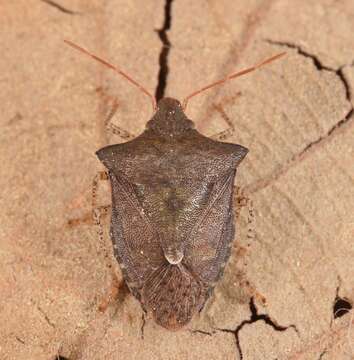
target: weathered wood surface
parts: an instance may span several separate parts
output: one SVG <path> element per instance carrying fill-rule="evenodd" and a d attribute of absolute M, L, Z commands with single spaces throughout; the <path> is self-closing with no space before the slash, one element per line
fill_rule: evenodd
<path fill-rule="evenodd" d="M 336 297 L 354 300 L 353 275 L 354 197 L 353 193 L 354 17 L 351 1 L 267 1 L 173 1 L 170 14 L 170 30 L 166 28 L 165 2 L 161 1 L 98 1 L 61 1 L 18 0 L 1 5 L 0 38 L 1 159 L 0 298 L 0 359 L 53 359 L 58 352 L 69 359 L 239 359 L 241 350 L 244 359 L 349 359 L 353 357 L 354 335 L 349 330 L 353 320 L 352 312 L 335 319 L 333 309 Z M 256 236 L 244 258 L 238 261 L 236 245 L 224 277 L 204 311 L 183 332 L 168 332 L 147 319 L 143 321 L 140 305 L 130 294 L 101 314 L 96 308 L 112 282 L 98 245 L 93 225 L 68 226 L 67 221 L 90 212 L 90 187 L 93 176 L 101 167 L 93 152 L 103 145 L 123 140 L 105 134 L 103 122 L 116 97 L 119 106 L 113 122 L 138 135 L 151 115 L 151 103 L 124 80 L 63 44 L 64 38 L 75 41 L 122 67 L 154 93 L 158 83 L 159 59 L 163 46 L 156 29 L 162 29 L 170 42 L 166 94 L 181 99 L 192 91 L 235 70 L 254 64 L 266 57 L 285 50 L 287 57 L 247 77 L 209 91 L 190 102 L 187 113 L 205 135 L 226 128 L 226 117 L 235 126 L 235 132 L 231 140 L 249 147 L 250 153 L 239 169 L 238 183 L 253 199 L 256 218 Z M 238 273 L 244 271 L 254 287 L 268 299 L 266 308 L 256 301 L 253 308 L 238 284 Z M 236 244 L 245 246 L 247 209 L 242 209 Z"/>

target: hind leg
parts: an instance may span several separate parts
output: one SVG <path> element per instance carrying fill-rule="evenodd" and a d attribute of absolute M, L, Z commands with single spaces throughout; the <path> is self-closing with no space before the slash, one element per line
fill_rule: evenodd
<path fill-rule="evenodd" d="M 101 312 L 105 312 L 108 307 L 121 296 L 123 300 L 127 292 L 127 289 L 121 274 L 117 275 L 112 263 L 112 249 L 113 248 L 109 247 L 109 253 L 107 250 L 107 245 L 105 241 L 103 228 L 101 222 L 102 213 L 100 206 L 97 206 L 97 194 L 100 182 L 110 180 L 107 172 L 103 171 L 98 173 L 95 177 L 92 184 L 92 215 L 94 222 L 97 227 L 97 231 L 99 239 L 99 251 L 103 256 L 106 267 L 108 271 L 111 275 L 111 284 L 109 289 L 103 296 L 97 309 Z"/>
<path fill-rule="evenodd" d="M 255 220 L 253 202 L 251 198 L 238 186 L 234 186 L 234 199 L 233 197 L 234 214 L 237 222 L 240 217 L 242 208 L 246 207 L 247 209 L 247 246 L 250 246 L 250 242 L 255 238 Z"/>
<path fill-rule="evenodd" d="M 125 298 L 125 297 L 129 292 L 129 290 L 127 286 L 122 277 L 118 277 L 116 273 L 112 272 L 112 280 L 110 288 L 108 289 L 102 297 L 100 302 L 98 306 L 98 311 L 101 312 L 105 312 L 108 308 L 110 305 L 114 304 L 114 302 L 118 301 L 123 302 Z"/>
<path fill-rule="evenodd" d="M 236 186 L 234 196 L 234 212 L 236 221 L 240 219 L 242 209 L 245 208 L 247 209 L 247 216 L 246 220 L 247 226 L 247 235 L 246 233 L 247 241 L 246 246 L 238 246 L 236 251 L 238 259 L 243 259 L 244 262 L 242 266 L 244 268 L 247 266 L 246 259 L 250 247 L 252 243 L 256 236 L 255 227 L 255 218 L 253 204 L 252 200 L 247 196 L 241 188 Z M 246 274 L 245 269 L 240 269 L 237 275 L 238 281 L 244 293 L 247 298 L 251 298 L 253 297 L 256 301 L 264 306 L 266 305 L 266 299 L 247 278 Z"/>

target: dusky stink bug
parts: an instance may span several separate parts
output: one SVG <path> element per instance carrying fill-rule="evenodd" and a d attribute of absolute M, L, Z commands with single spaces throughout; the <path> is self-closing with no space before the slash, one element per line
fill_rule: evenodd
<path fill-rule="evenodd" d="M 155 112 L 142 134 L 131 141 L 102 148 L 95 153 L 107 169 L 112 191 L 111 235 L 115 256 L 122 270 L 125 281 L 131 292 L 140 302 L 144 310 L 152 313 L 156 323 L 170 330 L 176 330 L 186 325 L 197 312 L 201 310 L 221 276 L 230 254 L 235 231 L 232 201 L 237 167 L 249 151 L 241 145 L 216 141 L 199 133 L 184 112 L 189 99 L 205 90 L 252 71 L 284 55 L 283 53 L 274 56 L 255 66 L 230 75 L 187 96 L 182 105 L 179 101 L 171 98 L 163 98 L 157 104 L 154 97 L 143 87 L 121 70 L 72 42 L 65 40 L 67 44 L 92 57 L 122 75 L 151 98 Z"/>

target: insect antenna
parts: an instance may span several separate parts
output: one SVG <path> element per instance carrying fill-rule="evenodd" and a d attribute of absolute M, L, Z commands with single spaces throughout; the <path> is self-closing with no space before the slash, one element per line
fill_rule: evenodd
<path fill-rule="evenodd" d="M 186 109 L 189 100 L 193 97 L 215 86 L 221 85 L 222 84 L 230 80 L 241 76 L 254 71 L 263 66 L 278 59 L 286 54 L 286 52 L 283 52 L 266 59 L 259 63 L 251 67 L 228 75 L 224 78 L 214 82 L 194 92 L 186 97 L 183 101 L 183 109 Z"/>
<path fill-rule="evenodd" d="M 156 110 L 157 106 L 156 100 L 154 96 L 149 92 L 141 85 L 127 74 L 117 67 L 115 66 L 103 59 L 90 52 L 82 47 L 68 40 L 64 40 L 65 43 L 89 56 L 121 75 L 138 88 L 146 95 L 149 96 L 152 101 L 153 109 Z"/>

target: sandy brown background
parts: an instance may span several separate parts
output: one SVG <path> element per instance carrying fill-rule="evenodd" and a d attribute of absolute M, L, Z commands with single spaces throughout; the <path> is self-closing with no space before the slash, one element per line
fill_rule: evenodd
<path fill-rule="evenodd" d="M 354 62 L 354 10 L 352 0 L 285 1 L 177 0 L 172 2 L 170 30 L 165 27 L 165 1 L 100 0 L 59 0 L 55 2 L 35 0 L 2 1 L 0 8 L 1 192 L 0 249 L 0 360 L 52 360 L 59 354 L 65 359 L 241 359 L 276 359 L 354 359 L 353 311 L 334 319 L 333 305 L 340 297 L 347 305 L 354 300 L 353 136 Z M 135 134 L 139 134 L 152 113 L 150 101 L 121 78 L 65 45 L 62 40 L 68 38 L 120 65 L 153 92 L 158 85 L 159 57 L 163 46 L 156 29 L 162 29 L 170 42 L 166 94 L 180 99 L 192 91 L 235 70 L 251 65 L 278 52 L 287 51 L 287 56 L 262 70 L 191 100 L 187 113 L 201 131 L 209 135 L 226 127 L 226 117 L 232 121 L 236 130 L 231 140 L 248 147 L 251 151 L 239 169 L 238 184 L 245 189 L 254 202 L 256 218 L 256 236 L 247 254 L 243 270 L 256 289 L 267 298 L 266 308 L 256 301 L 254 310 L 237 282 L 239 264 L 236 245 L 224 277 L 203 312 L 184 330 L 172 333 L 157 326 L 148 318 L 144 321 L 139 303 L 129 294 L 102 314 L 96 309 L 112 281 L 98 248 L 96 229 L 90 224 L 71 227 L 67 225 L 69 219 L 85 216 L 90 210 L 91 181 L 95 173 L 103 169 L 93 153 L 101 146 L 123 140 L 105 133 L 103 122 L 116 97 L 120 107 L 112 121 Z M 242 209 L 237 240 L 239 246 L 245 245 L 247 209 Z"/>

